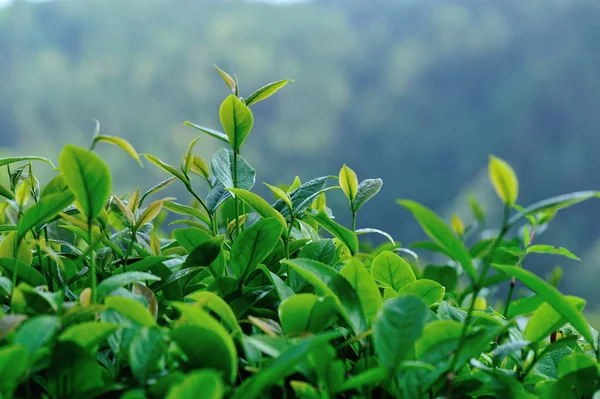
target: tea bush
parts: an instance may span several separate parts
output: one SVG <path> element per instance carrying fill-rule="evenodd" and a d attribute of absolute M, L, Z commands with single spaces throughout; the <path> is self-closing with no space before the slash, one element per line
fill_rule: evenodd
<path fill-rule="evenodd" d="M 467 226 L 455 216 L 449 225 L 431 210 L 411 200 L 399 200 L 399 218 L 412 214 L 430 240 L 416 243 L 410 247 L 434 252 L 448 260 L 443 264 L 428 265 L 382 230 L 356 227 L 359 210 L 383 187 L 380 179 L 359 180 L 354 171 L 344 164 L 337 176 L 322 176 L 302 183 L 298 177 L 289 187 L 267 185 L 276 200 L 272 203 L 252 192 L 256 173 L 240 154 L 254 124 L 250 106 L 271 96 L 291 81 L 283 80 L 269 84 L 244 99 L 239 93 L 237 79 L 216 68 L 231 91 L 218 110 L 224 132 L 186 122 L 189 126 L 225 143 L 211 158 L 210 166 L 193 152 L 199 137 L 191 143 L 177 168 L 148 153 L 142 156 L 170 176 L 145 192 L 137 188 L 125 197 L 112 194 L 110 169 L 94 152 L 96 145 L 114 144 L 142 164 L 138 152 L 123 139 L 102 134 L 98 124 L 89 150 L 67 144 L 59 157 L 57 175 L 42 189 L 33 172 L 34 165 L 55 167 L 49 159 L 31 156 L 0 159 L 8 174 L 7 187 L 1 186 L 0 301 L 0 395 L 4 398 L 244 398 L 486 398 L 598 398 L 598 334 L 581 315 L 586 301 L 557 291 L 557 274 L 548 282 L 522 267 L 528 254 L 538 253 L 576 258 L 569 250 L 538 243 L 538 237 L 559 210 L 600 195 L 590 190 L 547 199 L 525 208 L 517 204 L 519 185 L 513 169 L 499 158 L 490 157 L 489 176 L 504 208 L 504 220 L 496 231 L 485 227 L 485 213 L 475 201 L 470 204 L 477 222 Z M 342 189 L 353 221 L 350 227 L 339 225 L 327 205 L 327 192 Z M 151 201 L 165 186 L 182 183 L 191 196 L 189 202 L 167 197 Z M 509 286 L 508 293 L 496 310 L 486 303 L 497 286 Z M 390 242 L 373 249 L 358 240 L 366 234 L 380 234 Z M 168 225 L 176 227 L 167 238 L 162 232 L 166 213 L 180 215 Z M 528 294 L 517 298 L 514 294 L 517 283 L 527 288 Z"/>

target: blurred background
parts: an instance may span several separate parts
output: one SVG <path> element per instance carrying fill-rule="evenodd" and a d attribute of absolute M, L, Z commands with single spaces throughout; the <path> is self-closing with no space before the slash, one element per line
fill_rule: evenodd
<path fill-rule="evenodd" d="M 101 121 L 102 133 L 126 137 L 141 153 L 152 153 L 175 166 L 198 131 L 182 125 L 185 120 L 219 129 L 218 107 L 228 92 L 212 65 L 237 74 L 244 97 L 270 81 L 287 78 L 296 80 L 274 97 L 253 107 L 256 122 L 242 154 L 257 170 L 259 182 L 290 184 L 297 173 L 303 181 L 322 175 L 336 175 L 344 162 L 354 169 L 360 178 L 381 177 L 385 183 L 380 195 L 361 210 L 357 226 L 385 229 L 405 245 L 424 237 L 411 215 L 394 203 L 397 198 L 411 198 L 435 209 L 448 220 L 456 211 L 467 223 L 471 218 L 466 199 L 471 192 L 484 205 L 492 221 L 497 220 L 501 205 L 487 181 L 487 160 L 492 153 L 510 162 L 522 183 L 519 203 L 524 206 L 541 199 L 571 191 L 600 189 L 600 4 L 599 0 L 504 0 L 500 1 L 390 0 L 239 1 L 214 0 L 60 0 L 39 2 L 0 0 L 0 155 L 42 155 L 55 159 L 65 142 L 89 146 L 96 118 Z M 556 265 L 565 266 L 561 289 L 587 298 L 589 311 L 600 305 L 600 201 L 592 201 L 559 213 L 551 227 L 536 242 L 565 246 L 583 259 L 581 263 L 541 254 L 526 266 L 545 276 Z M 139 185 L 143 191 L 167 176 L 149 163 L 143 170 L 117 149 L 104 147 L 99 151 L 113 166 L 116 193 L 126 193 Z M 329 202 L 339 220 L 348 222 L 345 199 L 334 194 Z M 204 136 L 196 147 L 206 160 L 221 143 Z M 174 184 L 170 193 L 187 198 Z M 267 195 L 260 183 L 257 192 Z"/>

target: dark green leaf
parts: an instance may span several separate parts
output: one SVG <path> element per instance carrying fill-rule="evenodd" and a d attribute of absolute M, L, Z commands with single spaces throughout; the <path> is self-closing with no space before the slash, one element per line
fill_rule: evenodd
<path fill-rule="evenodd" d="M 424 326 L 427 307 L 423 301 L 411 295 L 407 295 L 386 301 L 374 324 L 374 344 L 376 353 L 383 366 L 390 370 L 395 370 L 400 366 L 401 362 L 411 356 L 414 351 L 414 345 L 421 335 Z"/>
<path fill-rule="evenodd" d="M 280 303 L 278 310 L 281 327 L 286 335 L 291 335 L 305 333 L 307 332 L 316 334 L 324 330 L 337 317 L 337 307 L 335 301 L 332 297 L 321 297 L 311 294 L 296 294 Z"/>
<path fill-rule="evenodd" d="M 129 348 L 129 362 L 132 373 L 141 385 L 145 385 L 149 377 L 155 372 L 160 371 L 159 362 L 161 358 L 166 351 L 166 343 L 161 330 L 157 327 L 142 328 L 138 331 Z"/>
<path fill-rule="evenodd" d="M 223 399 L 225 392 L 225 388 L 220 374 L 214 370 L 206 369 L 189 372 L 182 381 L 172 386 L 165 399 L 198 399 L 200 392 L 203 399 Z"/>
<path fill-rule="evenodd" d="M 377 286 L 367 270 L 360 260 L 353 258 L 344 265 L 340 271 L 340 275 L 347 279 L 358 295 L 364 314 L 367 319 L 368 323 L 371 323 L 381 308 L 383 303 L 381 295 Z"/>
<path fill-rule="evenodd" d="M 239 188 L 249 190 L 252 188 L 255 182 L 256 172 L 241 156 L 237 155 L 237 184 L 234 186 L 234 152 L 227 149 L 220 149 L 213 156 L 211 163 L 212 172 L 219 182 L 226 188 Z"/>
<path fill-rule="evenodd" d="M 358 239 L 355 233 L 345 227 L 340 225 L 329 218 L 325 212 L 320 212 L 316 215 L 311 215 L 309 216 L 317 222 L 326 230 L 341 241 L 350 251 L 353 256 L 358 250 Z"/>
<path fill-rule="evenodd" d="M 99 303 L 105 297 L 113 291 L 120 287 L 137 282 L 145 280 L 156 281 L 162 280 L 153 274 L 146 273 L 140 272 L 127 272 L 125 273 L 117 274 L 108 278 L 104 280 L 98 285 L 97 290 L 97 296 Z"/>
<path fill-rule="evenodd" d="M 231 262 L 230 264 L 235 276 L 241 281 L 263 260 L 264 260 L 275 247 L 283 230 L 279 220 L 272 218 L 260 220 L 244 231 L 240 235 L 235 241 L 231 249 Z"/>

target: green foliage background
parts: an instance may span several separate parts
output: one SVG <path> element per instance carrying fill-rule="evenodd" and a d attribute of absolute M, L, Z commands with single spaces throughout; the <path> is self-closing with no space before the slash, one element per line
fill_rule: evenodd
<path fill-rule="evenodd" d="M 381 227 L 402 241 L 419 233 L 415 225 L 397 213 L 395 198 L 411 197 L 441 212 L 449 219 L 453 211 L 468 218 L 467 211 L 454 205 L 472 190 L 485 204 L 498 205 L 481 168 L 490 152 L 500 155 L 514 167 L 527 190 L 519 200 L 524 204 L 564 192 L 599 188 L 600 112 L 600 52 L 595 51 L 600 34 L 600 4 L 596 0 L 410 1 L 323 1 L 281 6 L 233 1 L 86 0 L 32 4 L 21 1 L 0 11 L 0 155 L 39 154 L 55 158 L 65 142 L 88 143 L 97 117 L 105 133 L 127 138 L 140 151 L 160 154 L 164 160 L 175 164 L 196 132 L 183 126 L 184 119 L 219 127 L 214 111 L 225 89 L 210 66 L 214 62 L 229 72 L 240 71 L 243 95 L 274 76 L 297 80 L 277 99 L 255 107 L 257 130 L 245 147 L 244 155 L 266 182 L 290 183 L 298 170 L 304 180 L 349 163 L 361 178 L 382 177 L 385 183 L 377 206 L 365 206 L 357 227 Z M 565 288 L 597 304 L 600 294 L 595 290 L 598 205 L 589 202 L 558 218 L 544 242 L 563 244 L 584 259 L 582 265 L 566 263 Z M 147 188 L 163 176 L 155 167 L 133 172 L 135 162 L 111 152 L 116 188 L 137 185 Z M 206 156 L 215 150 L 215 142 L 203 137 L 196 148 Z M 542 274 L 553 266 L 544 262 L 532 268 Z"/>

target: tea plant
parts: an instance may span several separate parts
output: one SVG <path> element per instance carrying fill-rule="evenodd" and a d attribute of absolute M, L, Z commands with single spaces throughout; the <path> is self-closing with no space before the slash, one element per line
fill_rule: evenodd
<path fill-rule="evenodd" d="M 269 185 L 274 203 L 252 192 L 256 172 L 242 156 L 243 145 L 253 130 L 252 104 L 265 100 L 291 81 L 272 82 L 243 99 L 237 79 L 216 68 L 230 90 L 219 111 L 223 132 L 189 122 L 185 124 L 223 142 L 226 147 L 214 153 L 209 165 L 193 152 L 199 137 L 190 144 L 177 168 L 148 153 L 142 156 L 170 176 L 147 191 L 139 188 L 122 197 L 111 192 L 111 170 L 93 150 L 103 143 L 119 146 L 141 164 L 141 157 L 126 140 L 102 134 L 98 124 L 89 150 L 68 144 L 59 156 L 57 173 L 43 189 L 33 173 L 34 165 L 55 167 L 49 159 L 31 156 L 0 159 L 7 171 L 8 183 L 1 187 L 0 298 L 0 396 L 4 398 L 192 398 L 454 398 L 598 398 L 598 334 L 583 318 L 584 299 L 559 293 L 556 278 L 548 282 L 524 268 L 526 257 L 533 252 L 577 258 L 568 250 L 538 243 L 539 236 L 559 210 L 600 195 L 590 190 L 547 199 L 524 208 L 517 204 L 519 185 L 513 169 L 499 158 L 490 157 L 489 178 L 503 205 L 504 219 L 496 232 L 484 228 L 485 214 L 477 202 L 471 202 L 475 223 L 468 225 L 455 216 L 449 225 L 428 208 L 411 200 L 399 200 L 398 222 L 407 223 L 411 213 L 430 239 L 410 247 L 436 252 L 446 260 L 441 264 L 424 264 L 415 253 L 374 227 L 357 229 L 359 210 L 383 187 L 380 179 L 359 180 L 355 172 L 345 164 L 337 176 L 320 176 L 304 183 L 297 177 L 289 187 Z M 327 204 L 328 191 L 343 190 L 353 222 L 350 228 L 338 224 Z M 168 197 L 152 200 L 164 188 L 177 182 L 190 193 L 191 203 Z M 496 310 L 487 304 L 496 287 L 508 287 L 508 293 Z M 359 240 L 366 234 L 380 234 L 389 242 L 374 249 Z M 165 212 L 180 215 L 169 226 L 177 226 L 167 238 L 162 232 Z M 516 284 L 523 284 L 528 293 L 516 298 Z"/>

